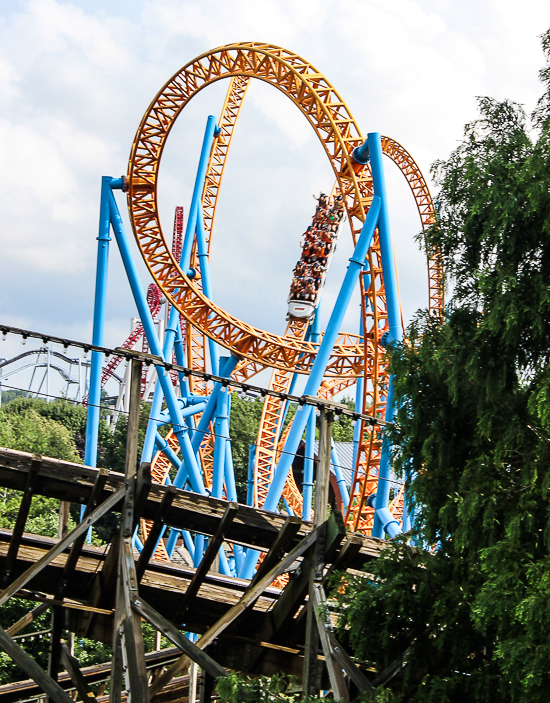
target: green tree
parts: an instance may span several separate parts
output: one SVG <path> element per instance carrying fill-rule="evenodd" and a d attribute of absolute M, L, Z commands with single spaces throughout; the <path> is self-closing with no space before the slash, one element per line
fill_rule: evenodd
<path fill-rule="evenodd" d="M 448 160 L 435 163 L 434 173 L 439 189 L 439 224 L 428 234 L 428 246 L 439 245 L 453 293 L 444 322 L 420 313 L 408 332 L 408 342 L 392 350 L 391 369 L 397 380 L 398 423 L 394 433 L 396 470 L 407 476 L 409 497 L 415 508 L 416 552 L 397 542 L 370 570 L 373 576 L 349 579 L 342 600 L 342 621 L 359 656 L 372 660 L 379 672 L 392 663 L 408 663 L 390 685 L 400 701 L 547 702 L 550 689 L 550 576 L 550 361 L 550 31 L 542 39 L 548 65 L 540 74 L 546 90 L 530 120 L 514 102 L 479 99 L 480 118 L 466 126 L 464 139 Z"/>

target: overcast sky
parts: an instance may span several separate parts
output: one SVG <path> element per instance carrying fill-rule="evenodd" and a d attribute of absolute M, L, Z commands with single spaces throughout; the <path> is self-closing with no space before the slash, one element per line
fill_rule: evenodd
<path fill-rule="evenodd" d="M 433 160 L 447 157 L 462 135 L 464 123 L 476 117 L 476 95 L 509 98 L 532 110 L 541 92 L 537 71 L 544 65 L 539 36 L 550 26 L 549 0 L 454 0 L 201 0 L 98 0 L 67 2 L 60 0 L 11 1 L 0 5 L 0 247 L 1 257 L 0 322 L 90 341 L 100 183 L 101 176 L 125 174 L 132 141 L 143 112 L 159 88 L 181 67 L 205 50 L 235 41 L 262 41 L 280 45 L 304 57 L 326 75 L 346 101 L 363 134 L 377 130 L 398 140 L 412 153 L 427 178 Z M 299 254 L 298 240 L 313 212 L 312 194 L 332 187 L 332 175 L 318 139 L 295 107 L 276 90 L 255 81 L 243 110 L 222 192 L 212 254 L 214 300 L 248 322 L 272 331 L 282 332 L 292 268 Z M 160 199 L 165 230 L 170 233 L 174 205 L 188 206 L 202 135 L 208 114 L 220 115 L 225 83 L 203 92 L 189 105 L 169 140 L 161 172 Z M 413 239 L 419 228 L 412 199 L 400 175 L 388 164 L 391 215 L 405 317 L 426 304 L 426 267 Z M 114 245 L 110 267 L 106 344 L 117 346 L 126 337 L 134 309 Z M 324 295 L 324 320 L 329 313 L 351 252 L 348 231 L 343 234 Z M 346 321 L 348 331 L 356 331 L 357 300 Z M 121 211 L 126 207 L 122 194 L 118 195 Z"/>

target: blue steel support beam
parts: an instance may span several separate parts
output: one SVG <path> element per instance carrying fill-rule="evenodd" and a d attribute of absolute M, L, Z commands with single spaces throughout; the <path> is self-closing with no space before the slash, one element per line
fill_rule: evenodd
<path fill-rule="evenodd" d="M 197 209 L 196 228 L 197 252 L 202 283 L 203 293 L 211 300 L 213 300 L 213 293 L 212 289 L 209 265 L 209 257 L 205 239 L 203 215 L 200 203 Z M 212 339 L 208 338 L 211 366 L 213 375 L 221 374 L 219 363 L 219 347 Z"/>
<path fill-rule="evenodd" d="M 191 250 L 196 227 L 198 207 L 202 193 L 208 160 L 216 127 L 214 116 L 208 116 L 194 188 L 191 205 L 188 217 L 183 247 L 179 262 L 181 267 L 185 272 L 189 267 Z M 142 453 L 142 461 L 150 461 L 154 447 L 154 435 L 156 431 L 156 427 L 153 422 L 162 406 L 163 394 L 161 383 L 157 383 L 155 389 L 146 436 Z M 171 306 L 167 327 L 165 333 L 164 348 L 163 352 L 165 360 L 171 360 L 172 352 L 179 332 L 181 340 L 181 331 L 179 323 L 180 317 L 178 311 Z M 176 355 L 183 350 L 176 345 Z"/>
<path fill-rule="evenodd" d="M 304 390 L 304 395 L 316 395 L 323 378 L 325 370 L 362 268 L 378 222 L 381 206 L 380 198 L 375 196 L 370 207 L 360 236 L 351 259 L 321 344 Z M 306 426 L 309 413 L 304 409 L 308 406 L 299 406 L 292 424 L 280 461 L 275 470 L 274 477 L 264 504 L 264 509 L 274 511 L 276 510 L 294 457 Z M 244 570 L 243 578 L 251 578 L 258 559 L 258 552 L 249 551 Z"/>
<path fill-rule="evenodd" d="M 226 459 L 226 444 L 228 436 L 229 402 L 229 393 L 228 388 L 222 387 L 218 395 L 218 399 L 214 424 L 215 439 L 214 446 L 212 488 L 212 495 L 217 498 L 221 498 L 223 490 L 224 474 Z M 225 375 L 226 363 L 230 357 L 222 357 L 220 367 L 222 374 Z"/>
<path fill-rule="evenodd" d="M 159 356 L 165 360 L 163 353 L 141 283 L 116 202 L 113 193 L 109 192 L 109 198 L 110 218 L 126 272 L 138 311 L 152 354 Z M 163 366 L 157 366 L 158 379 L 160 384 L 173 420 L 175 433 L 181 448 L 182 456 L 187 468 L 192 489 L 196 492 L 205 495 L 206 491 L 204 487 L 196 457 L 192 449 L 186 425 L 168 373 Z"/>
<path fill-rule="evenodd" d="M 342 500 L 343 506 L 347 508 L 349 501 L 349 494 L 343 474 L 340 460 L 335 447 L 334 441 L 331 439 L 331 460 Z"/>
<path fill-rule="evenodd" d="M 195 453 L 198 452 L 201 443 L 204 437 L 209 431 L 209 427 L 217 407 L 218 398 L 221 388 L 223 387 L 221 383 L 215 383 L 211 394 L 198 426 L 193 433 L 192 446 Z M 225 377 L 229 379 L 232 372 L 235 368 L 239 360 L 236 356 L 231 355 L 226 362 L 224 373 Z"/>
<path fill-rule="evenodd" d="M 310 412 L 306 427 L 306 439 L 304 459 L 303 482 L 302 492 L 303 496 L 302 513 L 302 519 L 309 521 L 311 520 L 311 513 L 313 490 L 314 466 L 314 447 L 316 428 L 316 414 L 314 408 L 310 408 Z M 308 341 L 318 343 L 320 336 L 320 301 L 314 315 L 307 337 Z"/>
<path fill-rule="evenodd" d="M 252 507 L 254 499 L 254 469 L 256 449 L 256 444 L 250 444 L 249 447 L 248 464 L 247 487 L 247 491 L 246 504 Z"/>
<path fill-rule="evenodd" d="M 106 300 L 110 231 L 110 221 L 109 200 L 112 178 L 103 176 L 101 187 L 100 213 L 96 275 L 92 343 L 98 346 L 103 346 Z M 88 398 L 84 463 L 89 466 L 95 467 L 97 463 L 97 451 L 101 393 L 101 379 L 103 359 L 103 352 L 92 351 L 91 358 L 90 384 Z"/>
<path fill-rule="evenodd" d="M 196 225 L 199 206 L 200 206 L 208 162 L 212 146 L 212 142 L 217 128 L 215 119 L 211 114 L 207 119 L 207 121 L 194 187 L 186 228 L 181 257 L 181 265 L 185 271 L 189 266 L 189 264 Z"/>
<path fill-rule="evenodd" d="M 316 428 L 316 415 L 315 408 L 308 406 L 309 416 L 307 420 L 306 438 L 304 459 L 303 482 L 302 494 L 303 492 L 302 519 L 309 521 L 311 520 L 311 513 L 313 489 L 314 467 L 314 447 Z"/>
<path fill-rule="evenodd" d="M 367 140 L 375 195 L 379 196 L 382 201 L 379 224 L 380 247 L 388 316 L 389 333 L 387 343 L 400 342 L 403 338 L 395 261 L 390 229 L 385 180 L 382 161 L 383 157 L 380 137 L 380 133 L 370 133 Z M 389 524 L 387 515 L 382 511 L 388 507 L 391 475 L 390 447 L 388 441 L 384 437 L 380 462 L 379 478 L 376 497 L 374 503 L 375 515 L 372 535 L 376 537 L 382 537 Z M 390 376 L 386 405 L 385 420 L 392 422 L 394 415 L 393 378 Z"/>

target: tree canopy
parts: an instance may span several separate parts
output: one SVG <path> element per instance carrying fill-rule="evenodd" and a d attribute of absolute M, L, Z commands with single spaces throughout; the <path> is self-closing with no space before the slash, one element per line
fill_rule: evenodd
<path fill-rule="evenodd" d="M 394 433 L 396 470 L 407 477 L 408 497 L 415 510 L 414 549 L 398 541 L 373 568 L 373 577 L 350 580 L 342 596 L 342 617 L 358 655 L 373 660 L 379 672 L 393 662 L 405 667 L 389 685 L 398 701 L 546 702 L 550 688 L 550 550 L 550 277 L 550 31 L 542 39 L 548 66 L 540 73 L 545 92 L 530 118 L 515 102 L 479 98 L 479 118 L 466 126 L 463 140 L 447 161 L 437 161 L 433 171 L 438 188 L 439 223 L 428 233 L 427 246 L 440 248 L 452 294 L 443 321 L 420 313 L 408 330 L 408 340 L 391 351 L 391 370 L 396 379 L 397 424 Z"/>

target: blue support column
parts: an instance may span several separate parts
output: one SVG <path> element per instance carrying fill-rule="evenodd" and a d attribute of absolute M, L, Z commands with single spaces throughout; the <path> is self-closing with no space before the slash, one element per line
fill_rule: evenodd
<path fill-rule="evenodd" d="M 111 183 L 113 179 L 109 177 L 103 177 L 101 187 L 100 213 L 96 275 L 92 343 L 98 346 L 104 346 L 104 331 L 106 300 L 110 231 L 109 197 L 111 193 Z M 88 400 L 84 463 L 89 466 L 95 467 L 97 463 L 97 449 L 101 394 L 101 381 L 103 358 L 103 352 L 91 351 L 91 360 L 90 382 Z"/>
<path fill-rule="evenodd" d="M 212 142 L 217 129 L 216 122 L 214 116 L 210 115 L 207 119 L 207 121 L 194 187 L 186 228 L 182 250 L 181 261 L 181 265 L 184 270 L 188 269 L 197 219 L 198 210 L 200 206 L 208 162 L 212 146 Z"/>
<path fill-rule="evenodd" d="M 336 479 L 338 485 L 344 509 L 348 507 L 349 501 L 349 494 L 338 455 L 333 440 L 331 440 L 331 461 L 333 466 Z"/>
<path fill-rule="evenodd" d="M 193 450 L 197 453 L 204 437 L 209 431 L 209 427 L 216 411 L 219 394 L 222 387 L 222 383 L 215 383 L 211 394 L 198 426 L 193 433 L 192 444 Z M 225 378 L 229 379 L 232 372 L 236 366 L 239 360 L 236 356 L 232 355 L 228 359 L 225 364 L 224 372 Z"/>
<path fill-rule="evenodd" d="M 400 342 L 403 338 L 395 262 L 390 229 L 386 190 L 382 160 L 383 156 L 380 137 L 380 133 L 370 133 L 367 140 L 373 180 L 374 192 L 382 200 L 379 223 L 379 231 L 382 265 L 387 306 L 389 331 L 387 343 Z M 389 524 L 393 532 L 393 523 L 388 522 L 388 516 L 382 511 L 388 507 L 391 472 L 391 448 L 386 438 L 383 441 L 380 463 L 379 479 L 376 497 L 374 502 L 375 516 L 372 535 L 376 537 L 382 537 Z M 386 407 L 385 420 L 392 422 L 394 415 L 393 380 L 390 376 Z"/>
<path fill-rule="evenodd" d="M 304 390 L 304 395 L 316 396 L 344 317 L 373 237 L 380 213 L 380 198 L 375 195 L 367 215 L 362 231 L 351 259 L 328 325 Z M 305 428 L 309 414 L 304 407 L 299 405 L 294 420 L 265 502 L 264 509 L 274 511 L 276 510 L 294 457 Z M 258 559 L 258 552 L 249 551 L 244 570 L 243 578 L 251 578 Z"/>
<path fill-rule="evenodd" d="M 315 466 L 315 437 L 316 417 L 315 408 L 307 407 L 306 413 L 309 409 L 309 416 L 307 420 L 306 439 L 306 444 L 304 456 L 304 476 L 302 486 L 302 520 L 311 520 L 311 507 L 313 496 L 313 470 Z"/>
<path fill-rule="evenodd" d="M 248 463 L 247 486 L 247 494 L 246 501 L 247 505 L 252 506 L 254 501 L 254 468 L 256 449 L 256 444 L 250 444 L 249 447 Z"/>
<path fill-rule="evenodd" d="M 165 358 L 160 344 L 132 254 L 127 239 L 115 199 L 111 191 L 109 195 L 109 204 L 111 221 L 124 266 L 138 311 L 152 354 Z M 205 495 L 206 491 L 203 484 L 200 471 L 195 454 L 192 449 L 190 440 L 185 422 L 168 372 L 161 366 L 157 366 L 158 379 L 165 397 L 173 422 L 174 431 L 180 445 L 182 456 L 189 474 L 189 478 L 193 491 Z"/>
<path fill-rule="evenodd" d="M 188 271 L 193 240 L 196 228 L 197 216 L 203 189 L 207 166 L 213 138 L 216 128 L 214 116 L 208 116 L 194 188 L 179 265 L 184 271 Z M 179 312 L 171 306 L 167 327 L 165 332 L 164 349 L 164 360 L 171 360 L 172 352 L 176 343 L 176 359 L 179 353 L 183 358 L 182 348 L 178 346 L 177 339 L 181 340 L 180 317 Z M 147 429 L 142 456 L 142 461 L 150 461 L 154 447 L 154 435 L 156 428 L 151 421 L 155 419 L 162 406 L 163 395 L 161 383 L 157 383 L 155 389 L 150 415 L 150 421 Z M 184 392 L 186 382 L 180 378 L 180 384 Z M 182 358 L 177 363 L 185 365 Z"/>
<path fill-rule="evenodd" d="M 229 393 L 227 388 L 221 388 L 219 393 L 214 427 L 215 438 L 214 445 L 213 470 L 212 493 L 214 497 L 221 498 L 223 490 L 224 474 L 226 455 L 226 446 L 228 434 L 227 430 L 228 426 Z"/>
<path fill-rule="evenodd" d="M 213 300 L 213 294 L 210 275 L 208 249 L 206 245 L 202 209 L 200 203 L 197 209 L 196 231 L 197 251 L 201 276 L 203 292 L 210 300 Z M 219 348 L 216 342 L 208 337 L 210 357 L 212 372 L 215 375 L 223 375 L 220 370 L 219 361 Z"/>

